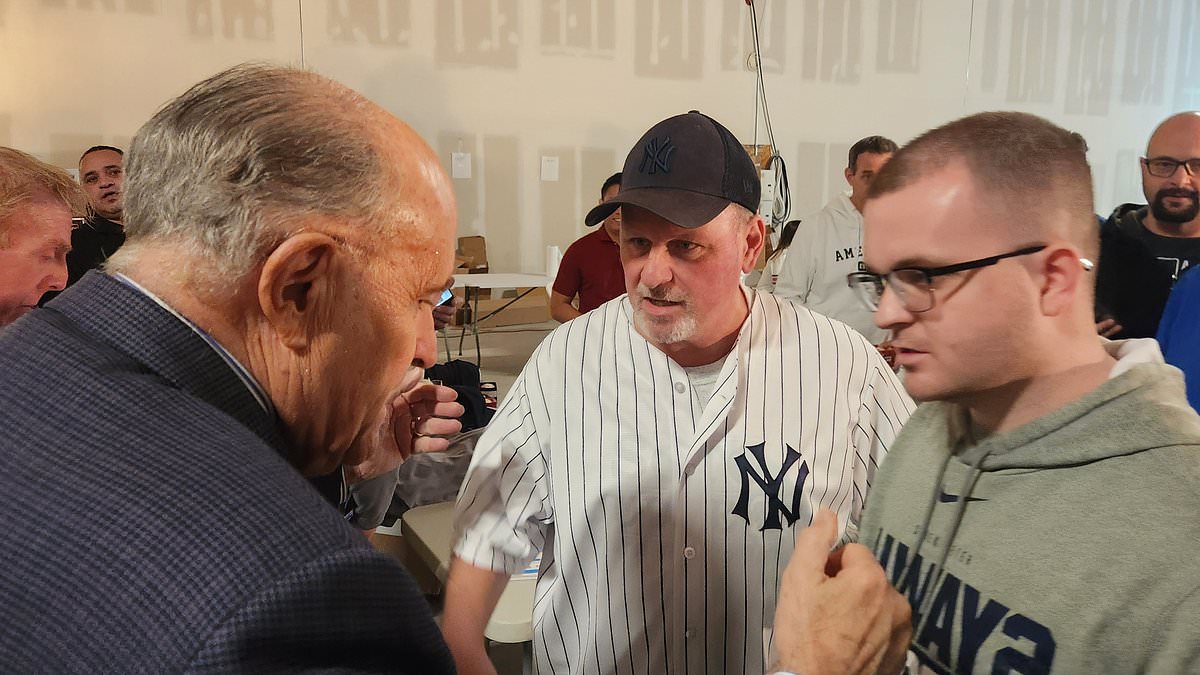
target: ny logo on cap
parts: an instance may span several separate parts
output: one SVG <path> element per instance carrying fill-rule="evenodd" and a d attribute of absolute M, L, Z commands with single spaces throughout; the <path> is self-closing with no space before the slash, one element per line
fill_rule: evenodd
<path fill-rule="evenodd" d="M 660 171 L 664 173 L 670 173 L 670 162 L 674 147 L 669 136 L 663 139 L 653 138 L 645 143 L 643 158 L 638 170 L 642 173 L 654 174 Z"/>

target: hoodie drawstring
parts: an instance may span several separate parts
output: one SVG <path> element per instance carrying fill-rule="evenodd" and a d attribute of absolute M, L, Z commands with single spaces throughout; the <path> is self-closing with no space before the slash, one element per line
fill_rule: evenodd
<path fill-rule="evenodd" d="M 957 497 L 957 505 L 954 519 L 943 549 L 937 562 L 929 571 L 936 571 L 936 576 L 931 583 L 927 583 L 921 597 L 918 612 L 920 621 L 913 633 L 913 642 L 918 640 L 928 620 L 935 589 L 940 585 L 946 573 L 944 567 L 952 545 L 965 514 L 966 504 L 981 474 L 980 466 L 989 454 L 990 450 L 980 454 L 970 468 Z M 939 473 L 928 511 L 917 541 L 912 560 L 916 560 L 928 531 L 934 509 L 939 498 L 945 471 L 953 455 L 947 455 Z"/>
<path fill-rule="evenodd" d="M 948 454 L 941 464 L 935 483 L 936 488 L 931 498 L 923 519 L 922 525 L 918 533 L 916 545 L 914 549 L 914 558 L 919 554 L 928 532 L 934 510 L 938 500 L 938 490 L 942 484 L 947 467 L 953 455 Z"/>

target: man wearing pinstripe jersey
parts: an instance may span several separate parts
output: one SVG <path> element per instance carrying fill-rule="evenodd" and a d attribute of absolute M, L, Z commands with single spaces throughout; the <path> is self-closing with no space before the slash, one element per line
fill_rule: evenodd
<path fill-rule="evenodd" d="M 769 662 L 777 588 L 797 537 L 820 506 L 836 512 L 838 539 L 853 540 L 867 489 L 887 447 L 911 411 L 911 402 L 870 343 L 848 327 L 787 301 L 742 287 L 739 276 L 752 268 L 764 241 L 757 172 L 736 138 L 715 120 L 693 112 L 664 120 L 650 129 L 627 156 L 619 196 L 588 213 L 590 226 L 622 207 L 621 253 L 628 293 L 557 329 L 536 350 L 477 447 L 457 508 L 455 553 L 447 590 L 444 630 L 461 673 L 491 673 L 483 648 L 482 631 L 509 576 L 542 552 L 534 611 L 534 666 L 541 673 L 763 673 Z"/>

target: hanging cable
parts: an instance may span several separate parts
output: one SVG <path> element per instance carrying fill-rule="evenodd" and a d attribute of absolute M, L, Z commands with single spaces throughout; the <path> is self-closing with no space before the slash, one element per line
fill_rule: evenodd
<path fill-rule="evenodd" d="M 299 38 L 300 66 L 303 70 L 306 66 L 304 39 L 304 26 L 302 2 L 301 0 L 297 0 L 299 27 Z"/>
<path fill-rule="evenodd" d="M 770 216 L 772 229 L 776 229 L 786 221 L 790 213 L 790 193 L 787 175 L 786 165 L 781 155 L 773 132 L 768 103 L 762 64 L 762 55 L 757 12 L 754 0 L 746 0 L 750 10 L 754 63 L 756 74 L 755 127 L 754 139 L 757 147 L 758 119 L 758 111 L 761 103 L 763 121 L 771 151 L 771 155 L 765 167 L 774 171 L 776 178 L 776 188 Z"/>

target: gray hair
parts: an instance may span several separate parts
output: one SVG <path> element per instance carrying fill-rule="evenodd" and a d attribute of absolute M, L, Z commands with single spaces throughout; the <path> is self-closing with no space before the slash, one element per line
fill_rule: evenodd
<path fill-rule="evenodd" d="M 134 258 L 143 243 L 166 243 L 176 250 L 185 264 L 220 276 L 209 280 L 215 289 L 241 278 L 290 233 L 299 218 L 314 215 L 335 216 L 380 230 L 394 201 L 385 192 L 387 168 L 379 155 L 379 134 L 368 127 L 370 102 L 351 90 L 309 71 L 259 64 L 241 64 L 200 82 L 157 112 L 136 134 L 127 159 L 124 206 L 127 243 L 107 264 L 118 272 Z"/>

